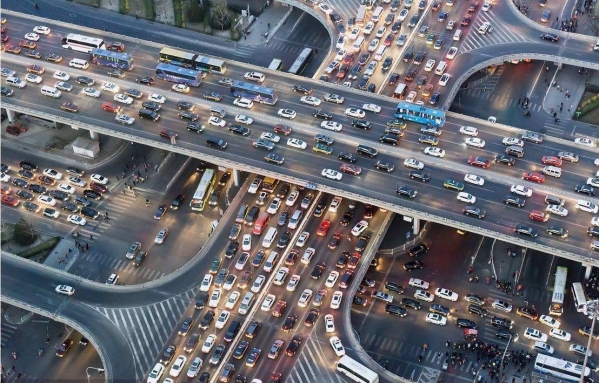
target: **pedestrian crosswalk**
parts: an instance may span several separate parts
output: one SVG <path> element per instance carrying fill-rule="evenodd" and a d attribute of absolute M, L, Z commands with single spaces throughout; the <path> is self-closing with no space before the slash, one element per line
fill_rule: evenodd
<path fill-rule="evenodd" d="M 17 326 L 11 324 L 3 320 L 1 324 L 1 339 L 0 343 L 3 349 L 4 348 L 6 347 L 9 340 L 10 339 L 17 328 Z"/>
<path fill-rule="evenodd" d="M 485 85 L 478 84 L 473 87 L 461 90 L 455 100 L 455 102 L 462 103 L 461 97 L 467 97 L 472 99 L 489 101 L 489 104 L 499 109 L 512 108 L 519 108 L 518 99 L 513 97 L 507 97 L 497 93 L 495 93 Z M 532 112 L 541 112 L 543 109 L 543 104 L 531 103 L 528 109 Z"/>
<path fill-rule="evenodd" d="M 345 23 L 346 23 L 349 18 L 356 17 L 357 10 L 359 9 L 361 2 L 358 0 L 325 0 L 330 5 L 332 9 L 342 17 Z M 316 12 L 320 12 L 316 7 L 315 9 Z"/>
<path fill-rule="evenodd" d="M 329 366 L 333 365 L 332 361 L 328 359 L 323 350 L 324 347 L 330 347 L 326 342 L 310 337 L 305 343 L 305 345 L 293 366 L 286 381 L 292 383 L 321 382 L 342 383 L 346 381 Z"/>
<path fill-rule="evenodd" d="M 105 266 L 104 268 L 108 269 L 120 275 L 121 278 L 125 277 L 130 278 L 138 283 L 155 280 L 164 277 L 167 273 L 142 266 L 135 267 L 130 260 L 116 258 L 100 252 L 96 251 L 93 248 L 80 254 L 79 259 L 81 261 L 98 265 Z M 85 272 L 90 274 L 88 275 L 82 275 L 77 270 L 88 270 L 83 267 L 74 271 L 75 274 L 91 280 L 95 280 L 99 282 L 104 282 L 105 278 L 101 280 L 94 269 Z"/>
<path fill-rule="evenodd" d="M 200 287 L 196 287 L 181 294 L 169 298 L 157 303 L 146 306 L 119 308 L 92 307 L 117 326 L 120 330 L 131 342 L 131 349 L 134 355 L 136 370 L 136 382 L 150 370 L 157 356 L 178 323 L 183 314 L 195 300 Z"/>
<path fill-rule="evenodd" d="M 464 53 L 488 46 L 498 46 L 506 44 L 519 43 L 533 40 L 520 33 L 510 25 L 503 23 L 500 18 L 495 15 L 492 8 L 489 12 L 479 12 L 477 16 L 472 22 L 466 35 L 460 47 L 460 52 Z M 485 22 L 489 22 L 492 29 L 485 34 L 478 33 L 478 28 Z"/>
<path fill-rule="evenodd" d="M 562 137 L 565 131 L 566 123 L 560 121 L 556 121 L 553 117 L 547 117 L 545 122 L 543 125 L 543 130 L 541 133 L 547 134 L 556 137 Z"/>

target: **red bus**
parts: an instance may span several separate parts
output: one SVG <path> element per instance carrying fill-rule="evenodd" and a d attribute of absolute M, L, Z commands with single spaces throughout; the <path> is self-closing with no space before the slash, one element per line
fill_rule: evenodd
<path fill-rule="evenodd" d="M 270 215 L 266 212 L 262 212 L 258 217 L 254 225 L 252 232 L 253 235 L 261 235 L 263 231 L 266 227 L 269 221 L 270 217 Z"/>

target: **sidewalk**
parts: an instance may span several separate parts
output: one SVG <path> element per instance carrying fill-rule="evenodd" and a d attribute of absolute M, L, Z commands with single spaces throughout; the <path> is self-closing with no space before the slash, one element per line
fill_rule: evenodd
<path fill-rule="evenodd" d="M 249 27 L 249 33 L 239 40 L 237 44 L 244 45 L 254 46 L 263 45 L 267 45 L 268 43 L 276 33 L 281 26 L 284 25 L 287 19 L 293 10 L 293 7 L 287 5 L 273 0 L 268 7 L 257 17 L 254 20 Z"/>
<path fill-rule="evenodd" d="M 553 77 L 547 77 L 546 83 L 548 87 L 547 91 L 543 100 L 543 108 L 545 112 L 557 119 L 573 119 L 574 114 L 579 103 L 585 91 L 585 84 L 592 72 L 587 70 L 581 71 L 579 67 L 565 66 L 561 70 L 557 70 Z M 550 74 L 550 71 L 545 74 Z"/>

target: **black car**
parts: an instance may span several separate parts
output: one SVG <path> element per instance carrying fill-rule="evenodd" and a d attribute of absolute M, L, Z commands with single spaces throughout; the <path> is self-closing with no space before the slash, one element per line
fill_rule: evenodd
<path fill-rule="evenodd" d="M 413 58 L 414 54 L 414 52 L 409 50 L 407 50 L 404 55 L 403 57 L 403 61 L 407 63 L 408 62 Z"/>
<path fill-rule="evenodd" d="M 91 205 L 91 201 L 90 201 L 86 198 L 82 196 L 75 196 L 74 199 L 76 203 L 76 204 L 88 207 Z"/>
<path fill-rule="evenodd" d="M 28 187 L 29 191 L 39 194 L 44 194 L 47 192 L 47 188 L 46 187 L 39 184 L 30 184 Z"/>
<path fill-rule="evenodd" d="M 319 202 L 316 206 L 313 214 L 314 214 L 315 217 L 321 217 L 322 215 L 325 211 L 326 207 L 328 204 L 326 199 L 327 198 L 323 196 L 319 201 Z"/>
<path fill-rule="evenodd" d="M 395 85 L 399 79 L 400 78 L 400 74 L 396 73 L 392 73 L 389 79 L 389 85 Z"/>
<path fill-rule="evenodd" d="M 34 195 L 25 190 L 21 189 L 14 194 L 19 198 L 24 200 L 31 201 L 34 197 Z"/>
<path fill-rule="evenodd" d="M 362 66 L 366 65 L 370 59 L 370 52 L 365 52 L 361 54 L 359 59 L 358 60 L 358 65 L 362 65 Z"/>
<path fill-rule="evenodd" d="M 312 327 L 317 320 L 319 316 L 320 312 L 319 309 L 315 308 L 314 308 L 312 309 L 311 309 L 304 322 L 304 324 L 308 327 Z"/>
<path fill-rule="evenodd" d="M 487 310 L 480 306 L 475 304 L 470 304 L 467 309 L 468 311 L 469 312 L 476 315 L 481 315 L 479 316 L 483 317 L 487 315 Z"/>
<path fill-rule="evenodd" d="M 592 237 L 595 236 L 599 236 L 599 227 L 591 226 L 592 227 L 588 227 L 587 232 L 588 235 Z"/>
<path fill-rule="evenodd" d="M 372 127 L 372 123 L 366 120 L 360 119 L 354 119 L 356 120 L 352 120 L 351 124 L 353 127 L 362 129 L 366 130 L 370 130 Z"/>
<path fill-rule="evenodd" d="M 456 326 L 463 328 L 473 329 L 477 329 L 477 323 L 468 319 L 462 318 L 457 318 L 456 321 Z"/>
<path fill-rule="evenodd" d="M 351 79 L 357 79 L 362 69 L 362 68 L 359 64 L 355 64 L 351 69 L 348 75 L 348 78 Z"/>
<path fill-rule="evenodd" d="M 247 136 L 250 134 L 250 130 L 247 127 L 235 124 L 233 124 L 229 126 L 228 130 L 232 132 L 243 136 Z"/>
<path fill-rule="evenodd" d="M 538 236 L 538 230 L 531 227 L 527 225 L 521 224 L 516 225 L 516 226 L 514 231 L 519 234 L 526 235 L 534 238 Z"/>
<path fill-rule="evenodd" d="M 554 42 L 560 41 L 559 40 L 559 36 L 556 34 L 548 33 L 544 33 L 540 35 L 540 38 L 544 40 L 548 40 Z"/>
<path fill-rule="evenodd" d="M 313 90 L 311 88 L 301 85 L 295 85 L 291 88 L 295 92 L 299 92 L 304 94 L 307 95 L 311 94 Z"/>
<path fill-rule="evenodd" d="M 302 338 L 298 336 L 294 336 L 288 346 L 285 352 L 286 356 L 294 356 L 298 350 L 302 342 Z"/>
<path fill-rule="evenodd" d="M 370 236 L 368 235 L 361 235 L 356 243 L 355 248 L 354 250 L 360 252 L 364 251 L 364 250 L 368 243 L 370 239 Z"/>
<path fill-rule="evenodd" d="M 511 195 L 507 195 L 503 198 L 503 202 L 507 205 L 513 205 L 518 207 L 522 207 L 525 206 L 526 201 L 522 198 Z"/>
<path fill-rule="evenodd" d="M 176 210 L 180 207 L 182 206 L 184 199 L 185 201 L 185 196 L 181 194 L 178 194 L 174 199 L 171 204 L 171 209 Z"/>
<path fill-rule="evenodd" d="M 194 106 L 192 103 L 183 101 L 179 101 L 177 104 L 177 108 L 180 110 L 192 111 L 194 110 Z"/>
<path fill-rule="evenodd" d="M 241 359 L 247 350 L 249 346 L 249 343 L 245 340 L 241 340 L 235 350 L 233 354 L 233 357 L 238 360 Z"/>
<path fill-rule="evenodd" d="M 428 182 L 430 179 L 430 175 L 422 171 L 416 170 L 412 170 L 411 172 L 410 170 L 409 177 L 412 179 L 419 180 L 423 182 Z"/>
<path fill-rule="evenodd" d="M 145 252 L 139 252 L 136 256 L 134 260 L 132 262 L 134 266 L 139 267 L 145 260 L 147 256 L 147 253 Z"/>
<path fill-rule="evenodd" d="M 497 327 L 501 329 L 510 329 L 514 326 L 512 321 L 502 317 L 494 316 L 491 320 L 490 322 L 492 326 Z"/>
<path fill-rule="evenodd" d="M 386 133 L 379 138 L 380 143 L 386 143 L 391 145 L 394 146 L 398 145 L 400 143 L 400 139 L 399 135 L 394 134 L 390 133 Z"/>
<path fill-rule="evenodd" d="M 289 212 L 290 211 L 286 210 L 282 212 L 278 220 L 277 225 L 279 226 L 283 226 L 287 224 L 289 217 Z"/>
<path fill-rule="evenodd" d="M 374 83 L 370 83 L 367 88 L 367 91 L 371 93 L 375 93 L 376 91 L 376 85 Z"/>
<path fill-rule="evenodd" d="M 347 227 L 349 224 L 354 215 L 354 214 L 353 210 L 347 210 L 343 215 L 340 222 L 341 225 Z"/>
<path fill-rule="evenodd" d="M 264 158 L 267 162 L 271 162 L 280 165 L 284 163 L 284 157 L 281 156 L 275 153 L 268 153 Z"/>
<path fill-rule="evenodd" d="M 203 98 L 206 99 L 219 102 L 222 100 L 222 95 L 219 94 L 219 93 L 207 91 L 203 94 Z"/>
<path fill-rule="evenodd" d="M 277 246 L 279 248 L 285 248 L 288 246 L 289 242 L 291 239 L 292 235 L 289 231 L 285 231 L 281 236 L 278 241 Z"/>
<path fill-rule="evenodd" d="M 32 212 L 36 212 L 39 211 L 40 207 L 36 204 L 32 202 L 26 201 L 28 202 L 24 202 L 23 207 L 27 210 Z"/>
<path fill-rule="evenodd" d="M 160 361 L 162 363 L 167 366 L 172 360 L 177 350 L 177 346 L 175 345 L 169 345 L 165 350 L 161 356 Z"/>
<path fill-rule="evenodd" d="M 123 93 L 131 97 L 138 99 L 142 97 L 143 95 L 143 93 L 141 91 L 132 88 L 125 90 Z"/>
<path fill-rule="evenodd" d="M 321 262 L 318 262 L 314 267 L 310 275 L 312 279 L 319 279 L 326 268 L 325 263 Z"/>
<path fill-rule="evenodd" d="M 585 184 L 578 184 L 580 185 L 575 185 L 577 186 L 573 189 L 578 193 L 581 193 L 593 196 L 596 194 L 595 190 L 592 186 Z"/>
<path fill-rule="evenodd" d="M 144 101 L 142 104 L 142 108 L 148 109 L 151 110 L 158 111 L 161 109 L 161 105 L 159 103 L 151 101 Z"/>
<path fill-rule="evenodd" d="M 236 255 L 237 252 L 239 248 L 239 242 L 237 241 L 230 241 L 225 253 L 226 258 L 231 258 Z"/>
<path fill-rule="evenodd" d="M 441 94 L 436 92 L 432 94 L 429 100 L 430 105 L 436 105 L 438 102 L 440 98 Z"/>
<path fill-rule="evenodd" d="M 136 82 L 142 84 L 148 85 L 152 85 L 154 84 L 154 80 L 152 77 L 146 76 L 141 76 L 136 78 Z"/>
<path fill-rule="evenodd" d="M 285 320 L 281 328 L 284 332 L 290 332 L 293 328 L 295 325 L 297 321 L 297 316 L 295 315 L 289 315 Z"/>
<path fill-rule="evenodd" d="M 90 199 L 96 200 L 100 200 L 102 197 L 103 196 L 99 193 L 92 190 L 89 190 L 87 189 L 83 191 L 83 196 Z"/>
<path fill-rule="evenodd" d="M 504 339 L 509 340 L 513 338 L 514 334 L 511 333 L 508 329 L 502 328 L 497 330 L 495 336 L 500 339 Z"/>
<path fill-rule="evenodd" d="M 199 327 L 204 330 L 208 328 L 211 323 L 214 319 L 216 313 L 212 310 L 210 310 L 205 313 L 200 322 Z"/>
<path fill-rule="evenodd" d="M 389 70 L 391 67 L 393 63 L 393 58 L 391 57 L 387 57 L 383 62 L 382 66 L 382 70 L 385 71 Z"/>
<path fill-rule="evenodd" d="M 181 325 L 180 330 L 179 328 L 178 334 L 182 336 L 186 336 L 193 325 L 194 320 L 193 319 L 192 317 L 189 317 L 185 319 Z"/>
<path fill-rule="evenodd" d="M 340 15 L 334 12 L 330 14 L 329 13 L 329 18 L 330 18 L 332 22 L 336 24 L 341 22 L 342 18 Z"/>
<path fill-rule="evenodd" d="M 369 76 L 363 76 L 360 80 L 358 84 L 358 88 L 365 91 L 369 82 Z"/>
<path fill-rule="evenodd" d="M 412 257 L 418 256 L 426 253 L 429 249 L 428 245 L 424 244 L 426 243 L 422 243 L 418 245 L 417 245 L 410 249 L 408 253 Z"/>
<path fill-rule="evenodd" d="M 24 169 L 20 169 L 18 172 L 18 174 L 22 177 L 30 180 L 34 178 L 35 177 L 33 173 L 33 172 Z"/>
<path fill-rule="evenodd" d="M 555 225 L 551 225 L 547 227 L 546 232 L 550 235 L 554 235 L 558 236 L 562 238 L 566 238 L 568 235 L 568 230 L 567 230 L 560 226 Z M 595 235 L 599 235 L 599 230 L 597 230 L 597 234 Z M 589 234 L 588 230 L 586 234 Z"/>
<path fill-rule="evenodd" d="M 390 304 L 386 304 L 385 308 L 385 312 L 389 313 L 388 314 L 400 317 L 406 317 L 407 315 L 407 311 L 405 308 L 398 305 Z"/>
<path fill-rule="evenodd" d="M 444 306 L 439 304 L 434 303 L 429 307 L 429 311 L 435 313 L 442 315 L 447 317 L 451 313 L 450 309 Z"/>
<path fill-rule="evenodd" d="M 182 111 L 177 115 L 182 119 L 187 119 L 192 121 L 196 121 L 199 119 L 199 115 L 196 114 L 189 111 Z"/>
<path fill-rule="evenodd" d="M 230 180 L 231 176 L 231 172 L 227 171 L 220 177 L 218 184 L 221 186 L 227 185 L 225 184 Z"/>
<path fill-rule="evenodd" d="M 14 91 L 11 89 L 7 87 L 2 86 L 1 88 L 1 92 L 2 96 L 4 96 L 9 97 L 13 95 Z"/>
<path fill-rule="evenodd" d="M 514 166 L 515 164 L 515 160 L 514 158 L 504 154 L 499 154 L 495 156 L 494 161 L 497 163 L 501 163 L 505 164 L 509 166 Z"/>
<path fill-rule="evenodd" d="M 159 220 L 163 217 L 167 210 L 167 206 L 166 204 L 163 204 L 159 205 L 155 213 L 154 218 L 155 219 Z"/>
<path fill-rule="evenodd" d="M 401 303 L 401 305 L 406 306 L 404 307 L 411 308 L 416 310 L 420 310 L 422 305 L 421 304 L 421 303 L 413 299 L 409 298 L 402 298 Z"/>
<path fill-rule="evenodd" d="M 381 170 L 389 172 L 391 172 L 394 170 L 394 166 L 392 163 L 388 162 L 379 161 L 374 165 L 377 170 Z"/>
<path fill-rule="evenodd" d="M 410 271 L 423 269 L 425 267 L 425 263 L 422 261 L 410 261 L 412 262 L 405 263 L 403 267 L 405 271 Z"/>
<path fill-rule="evenodd" d="M 342 269 L 345 268 L 348 262 L 351 255 L 349 252 L 345 251 L 341 253 L 337 261 L 336 262 L 335 266 Z"/>
<path fill-rule="evenodd" d="M 359 296 L 357 295 L 355 295 L 353 299 L 352 304 L 359 306 L 366 306 L 367 302 L 367 299 Z"/>
<path fill-rule="evenodd" d="M 197 333 L 193 333 L 188 339 L 184 348 L 185 352 L 190 353 L 194 350 L 198 343 L 200 338 L 200 334 Z"/>
<path fill-rule="evenodd" d="M 401 186 L 396 189 L 397 194 L 408 197 L 409 198 L 415 198 L 417 195 L 417 191 L 414 190 L 406 186 Z"/>
<path fill-rule="evenodd" d="M 80 210 L 79 209 L 75 203 L 71 202 L 63 202 L 60 206 L 61 209 L 70 213 L 76 213 Z"/>
<path fill-rule="evenodd" d="M 94 85 L 95 81 L 93 79 L 86 76 L 79 76 L 76 78 L 76 82 L 80 84 L 84 84 L 88 86 L 90 86 Z"/>
<path fill-rule="evenodd" d="M 357 156 L 356 156 L 352 153 L 345 152 L 341 152 L 338 154 L 338 158 L 341 160 L 346 161 L 351 163 L 355 163 L 357 160 Z"/>
<path fill-rule="evenodd" d="M 477 207 L 471 206 L 466 206 L 463 210 L 463 214 L 481 219 L 485 218 L 486 213 L 485 211 Z"/>
<path fill-rule="evenodd" d="M 215 349 L 210 359 L 210 364 L 213 364 L 217 365 L 219 364 L 221 359 L 225 352 L 226 347 L 223 344 L 219 344 Z M 233 366 L 233 370 L 234 372 L 234 368 Z"/>
<path fill-rule="evenodd" d="M 261 322 L 257 321 L 252 321 L 248 327 L 245 333 L 245 336 L 251 339 L 257 336 L 261 328 L 262 324 Z"/>
<path fill-rule="evenodd" d="M 404 294 L 405 290 L 404 288 L 397 283 L 396 282 L 386 281 L 384 286 L 385 290 L 399 294 Z"/>
<path fill-rule="evenodd" d="M 14 185 L 22 188 L 26 188 L 28 186 L 28 182 L 27 181 L 17 177 L 15 177 L 14 179 L 13 177 L 12 184 Z"/>
<path fill-rule="evenodd" d="M 197 310 L 204 308 L 208 301 L 209 297 L 207 292 L 200 292 L 197 297 L 195 305 L 195 309 L 199 309 Z"/>
<path fill-rule="evenodd" d="M 125 77 L 125 73 L 123 70 L 117 69 L 112 69 L 107 72 L 107 75 L 111 77 L 121 78 Z"/>
<path fill-rule="evenodd" d="M 318 143 L 323 143 L 330 146 L 331 145 L 334 143 L 334 139 L 326 135 L 322 134 L 318 134 L 314 136 L 314 141 Z"/>
<path fill-rule="evenodd" d="M 327 120 L 331 120 L 333 117 L 333 115 L 327 111 L 326 111 L 322 109 L 318 109 L 314 111 L 312 115 L 317 118 L 321 118 Z"/>
<path fill-rule="evenodd" d="M 479 295 L 478 294 L 470 293 L 469 293 L 465 295 L 465 300 L 471 303 L 472 303 L 483 306 L 485 302 L 485 299 Z"/>
<path fill-rule="evenodd" d="M 199 133 L 203 132 L 204 128 L 204 126 L 196 122 L 191 122 L 191 121 L 187 123 L 187 127 L 186 125 L 188 131 L 192 131 L 198 133 Z"/>
<path fill-rule="evenodd" d="M 50 196 L 60 201 L 65 201 L 69 199 L 70 195 L 67 193 L 62 191 L 56 190 L 52 190 L 47 194 Z"/>

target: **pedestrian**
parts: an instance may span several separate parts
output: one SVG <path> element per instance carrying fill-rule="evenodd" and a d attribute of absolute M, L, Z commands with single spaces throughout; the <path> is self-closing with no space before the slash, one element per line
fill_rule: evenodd
<path fill-rule="evenodd" d="M 22 377 L 22 373 L 19 372 L 17 376 L 17 378 L 21 378 Z"/>
<path fill-rule="evenodd" d="M 138 177 L 141 177 L 141 174 L 139 170 L 137 172 Z"/>
<path fill-rule="evenodd" d="M 89 249 L 89 245 L 87 242 L 85 247 L 86 251 Z"/>
<path fill-rule="evenodd" d="M 12 370 L 15 371 L 16 371 L 16 366 L 14 365 L 12 365 Z"/>
<path fill-rule="evenodd" d="M 556 22 L 559 22 L 559 17 L 556 17 Z"/>
<path fill-rule="evenodd" d="M 90 240 L 93 240 L 94 239 L 92 234 L 90 234 Z"/>
<path fill-rule="evenodd" d="M 122 190 L 123 194 L 126 194 L 125 189 Z"/>
<path fill-rule="evenodd" d="M 521 102 L 521 98 L 519 98 L 518 101 L 518 106 L 520 106 Z"/>
<path fill-rule="evenodd" d="M 547 82 L 548 80 L 548 79 L 546 76 L 544 79 L 545 84 Z"/>

